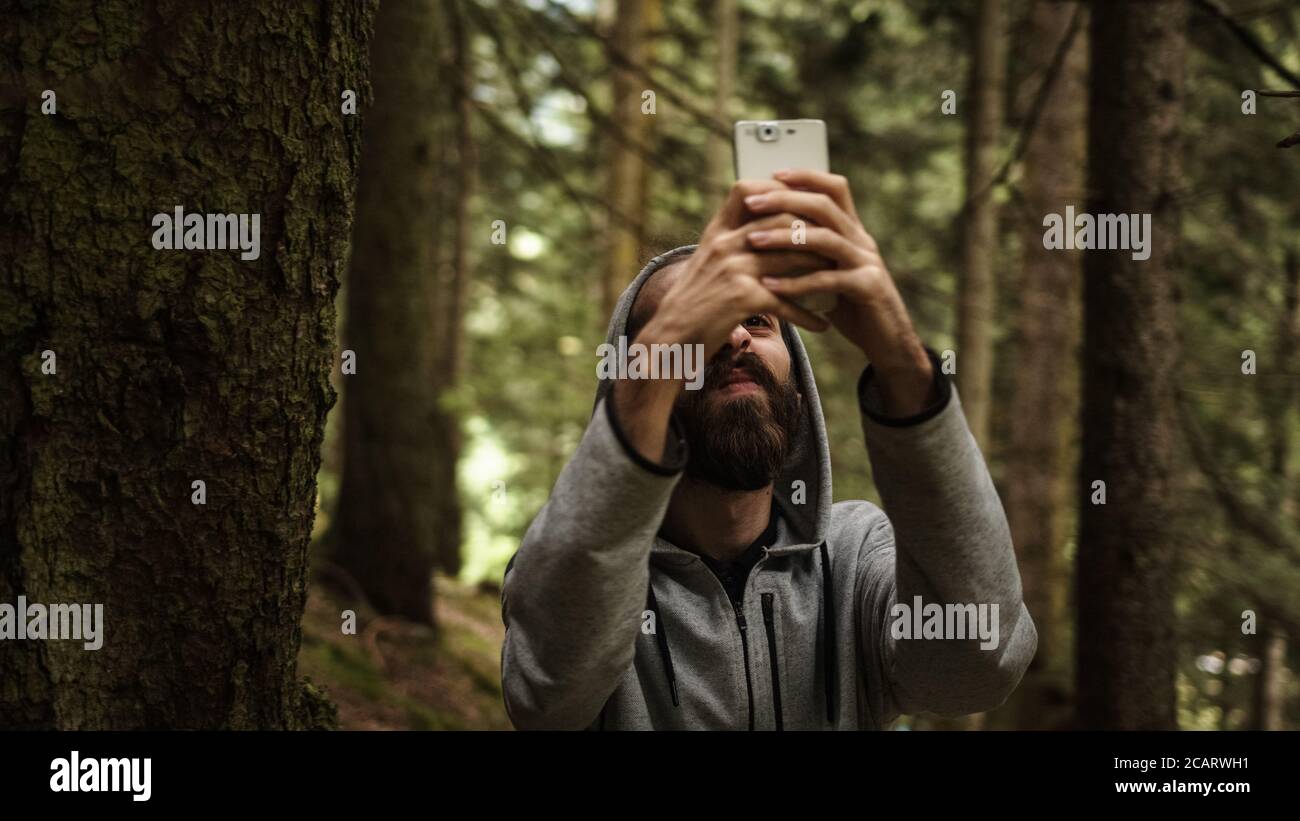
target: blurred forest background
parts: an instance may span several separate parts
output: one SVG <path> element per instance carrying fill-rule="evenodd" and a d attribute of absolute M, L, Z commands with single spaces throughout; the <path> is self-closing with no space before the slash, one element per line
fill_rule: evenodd
<path fill-rule="evenodd" d="M 110 639 L 98 654 L 29 642 L 0 645 L 0 727 L 508 728 L 500 693 L 500 581 L 506 564 L 580 438 L 592 409 L 597 357 L 613 299 L 652 254 L 695 239 L 731 182 L 731 123 L 737 119 L 825 119 L 833 171 L 845 175 L 928 346 L 957 352 L 956 383 L 1009 515 L 1040 651 L 1018 692 L 998 711 L 950 723 L 906 715 L 899 728 L 1300 729 L 1300 197 L 1300 98 L 1300 6 L 1291 0 L 819 0 L 337 0 L 327 4 L 177 5 L 164 20 L 131 0 L 105 10 L 86 0 L 15 8 L 0 34 L 5 74 L 0 86 L 0 435 L 0 600 L 108 601 Z M 877 499 L 853 390 L 864 362 L 838 335 L 807 335 L 832 444 L 835 499 Z M 190 210 L 262 212 L 262 258 L 246 263 L 233 253 L 159 254 L 146 244 L 149 214 L 183 204 Z M 1044 250 L 1044 215 L 1076 212 L 1153 214 L 1152 257 Z M 41 370 L 45 348 L 59 352 L 58 378 Z M 203 478 L 208 499 L 191 503 L 192 480 Z"/>
<path fill-rule="evenodd" d="M 1028 604 L 1040 628 L 1040 653 L 1020 690 L 1001 711 L 957 723 L 904 717 L 900 727 L 1148 726 L 1150 714 L 1184 729 L 1294 728 L 1300 723 L 1295 637 L 1300 614 L 1300 511 L 1296 503 L 1300 307 L 1297 303 L 1300 156 L 1274 146 L 1300 124 L 1300 100 L 1259 96 L 1256 115 L 1243 114 L 1243 90 L 1300 88 L 1300 7 L 1266 0 L 1188 4 L 1151 31 L 1165 42 L 1123 42 L 1122 49 L 1155 51 L 1170 78 L 1185 73 L 1178 109 L 1149 107 L 1169 122 L 1150 131 L 1138 79 L 1123 100 L 1097 103 L 1093 150 L 1106 150 L 1106 131 L 1148 136 L 1151 208 L 1157 224 L 1177 237 L 1147 263 L 1130 263 L 1111 277 L 1167 279 L 1126 306 L 1104 292 L 1086 302 L 1103 315 L 1093 360 L 1155 385 L 1153 393 L 1112 400 L 1165 427 L 1134 434 L 1081 474 L 1084 272 L 1080 254 L 1042 249 L 1043 215 L 1088 204 L 1089 81 L 1123 89 L 1142 61 L 1111 52 L 1123 38 L 1093 45 L 1117 68 L 1089 75 L 1089 4 L 1027 0 L 786 3 L 766 0 L 578 2 L 459 0 L 381 6 L 372 53 L 375 103 L 366 120 L 357 221 L 342 320 L 342 348 L 359 350 L 359 376 L 334 377 L 343 398 L 329 418 L 316 531 L 338 558 L 325 571 L 353 579 L 379 615 L 417 620 L 436 597 L 437 629 L 449 645 L 440 667 L 474 666 L 481 686 L 460 726 L 500 726 L 488 689 L 501 626 L 494 604 L 504 567 L 581 435 L 591 410 L 595 356 L 613 299 L 649 256 L 695 238 L 732 180 L 730 125 L 736 119 L 819 117 L 827 122 L 833 170 L 850 178 L 864 224 L 877 238 L 927 344 L 959 352 L 957 383 L 1012 520 Z M 833 446 L 835 499 L 876 499 L 852 388 L 864 363 L 841 338 L 808 334 Z M 1137 504 L 1156 493 L 1160 522 L 1139 510 L 1092 564 L 1093 632 L 1081 627 L 1076 578 L 1082 514 L 1123 516 L 1124 493 Z M 409 657 L 421 630 L 380 621 L 394 645 L 372 644 L 370 661 Z M 428 378 L 373 390 L 360 374 L 391 380 L 428 355 Z M 1165 14 L 1154 3 L 1102 4 L 1092 12 L 1117 17 Z M 1131 708 L 1076 708 L 1078 686 Z M 350 554 L 329 541 L 337 533 L 371 534 Z M 1093 479 L 1113 474 L 1106 506 L 1094 505 Z M 344 426 L 368 418 L 370 441 L 355 443 Z M 1138 175 L 1114 154 L 1099 175 Z M 442 575 L 436 596 L 417 582 L 434 564 Z M 1161 542 L 1136 560 L 1126 540 Z M 343 717 L 365 725 L 367 708 L 351 702 Z M 353 496 L 353 447 L 366 451 Z M 1244 610 L 1258 614 L 1253 634 L 1243 633 Z M 393 366 L 361 348 L 380 343 Z M 1245 350 L 1258 357 L 1254 374 L 1243 372 Z M 392 712 L 377 690 L 370 710 Z M 323 657 L 309 632 L 306 657 Z M 403 150 L 420 144 L 418 168 Z"/>

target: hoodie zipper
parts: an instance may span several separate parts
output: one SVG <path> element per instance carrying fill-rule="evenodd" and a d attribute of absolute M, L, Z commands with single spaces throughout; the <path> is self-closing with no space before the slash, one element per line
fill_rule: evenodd
<path fill-rule="evenodd" d="M 707 575 L 713 579 L 723 593 L 724 599 L 730 602 L 734 613 L 742 644 L 742 652 L 748 704 L 748 727 L 749 731 L 754 731 L 754 697 L 749 660 L 748 625 L 743 613 L 742 603 L 732 600 L 724 585 L 712 572 L 706 569 Z M 766 561 L 767 557 L 766 552 L 751 568 L 742 593 L 742 601 L 753 579 Z"/>
<path fill-rule="evenodd" d="M 749 652 L 747 634 L 747 624 L 742 609 L 741 603 L 733 601 L 732 603 L 741 637 L 748 702 L 749 730 L 754 731 L 754 701 L 752 684 L 749 666 Z"/>
<path fill-rule="evenodd" d="M 774 604 L 774 593 L 762 593 L 761 598 L 763 618 L 766 634 L 771 672 L 776 731 L 783 731 L 783 721 L 778 654 L 775 635 Z"/>

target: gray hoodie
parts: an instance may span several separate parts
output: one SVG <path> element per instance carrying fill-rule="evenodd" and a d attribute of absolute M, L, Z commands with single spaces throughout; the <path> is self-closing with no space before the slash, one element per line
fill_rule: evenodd
<path fill-rule="evenodd" d="M 865 501 L 832 502 L 829 445 L 811 364 L 795 327 L 781 323 L 803 403 L 803 423 L 783 475 L 774 485 L 778 536 L 751 571 L 740 607 L 735 610 L 720 581 L 700 558 L 657 535 L 687 455 L 679 433 L 661 465 L 648 462 L 627 445 L 608 406 L 609 380 L 599 383 L 594 413 L 582 439 L 507 569 L 501 600 L 506 633 L 502 654 L 503 691 L 508 714 L 519 729 L 880 729 L 902 712 L 957 716 L 1000 706 L 1018 683 L 1036 650 L 1037 632 L 1022 602 L 1020 579 L 1004 511 L 953 389 L 941 375 L 945 400 L 921 418 L 901 424 L 880 415 L 870 367 L 858 385 L 865 441 L 884 509 Z M 932 605 L 984 605 L 998 644 L 951 631 L 965 620 L 949 618 L 948 638 L 924 638 L 936 624 Z M 652 259 L 619 299 L 607 339 L 616 345 L 640 286 L 656 269 L 694 249 L 687 245 Z M 929 615 L 924 631 L 919 616 L 893 609 L 900 602 Z"/>

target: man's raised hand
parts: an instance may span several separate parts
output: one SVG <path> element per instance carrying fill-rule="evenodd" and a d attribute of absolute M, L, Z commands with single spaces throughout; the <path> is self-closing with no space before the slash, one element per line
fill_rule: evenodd
<path fill-rule="evenodd" d="M 710 357 L 725 344 L 733 329 L 750 316 L 767 313 L 817 332 L 829 327 L 827 320 L 785 300 L 761 282 L 764 277 L 785 276 L 824 269 L 831 261 L 808 249 L 757 250 L 749 245 L 748 236 L 754 230 L 789 231 L 797 216 L 777 210 L 757 215 L 745 205 L 746 196 L 789 189 L 784 183 L 772 180 L 741 180 L 733 186 L 726 201 L 707 226 L 696 250 L 688 259 L 681 275 L 664 297 L 646 331 L 647 341 L 704 344 L 706 357 Z"/>
<path fill-rule="evenodd" d="M 763 277 L 762 286 L 787 299 L 817 293 L 835 293 L 840 300 L 827 317 L 844 336 L 859 347 L 877 369 L 889 412 L 904 416 L 922 410 L 932 400 L 933 368 L 916 333 L 874 238 L 866 231 L 856 213 L 848 182 L 845 177 L 812 170 L 785 170 L 774 175 L 782 185 L 744 194 L 745 209 L 756 215 L 779 214 L 783 219 L 792 213 L 808 223 L 801 237 L 787 227 L 771 228 L 758 219 L 744 227 L 750 247 L 761 251 L 803 250 L 833 261 L 827 268 L 795 276 Z"/>

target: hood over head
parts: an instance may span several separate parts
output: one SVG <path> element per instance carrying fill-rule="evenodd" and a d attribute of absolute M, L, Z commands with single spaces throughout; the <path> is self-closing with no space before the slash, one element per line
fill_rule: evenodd
<path fill-rule="evenodd" d="M 782 320 L 782 334 L 790 354 L 792 369 L 801 397 L 801 423 L 781 477 L 774 484 L 774 497 L 798 544 L 773 548 L 773 554 L 817 546 L 826 538 L 830 523 L 832 494 L 829 447 L 820 400 L 810 362 L 796 327 Z M 658 270 L 691 254 L 697 246 L 685 245 L 660 254 L 648 262 L 619 298 L 608 326 L 606 342 L 617 347 L 619 337 L 624 336 L 633 303 L 645 282 Z M 601 379 L 598 384 L 595 405 L 607 396 L 613 385 L 613 379 Z"/>

